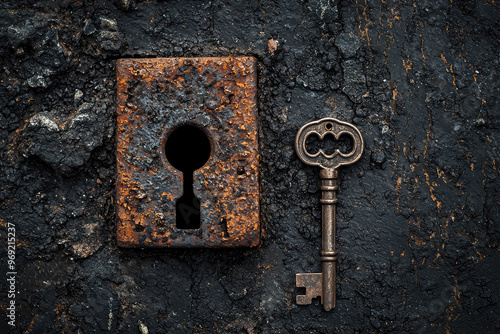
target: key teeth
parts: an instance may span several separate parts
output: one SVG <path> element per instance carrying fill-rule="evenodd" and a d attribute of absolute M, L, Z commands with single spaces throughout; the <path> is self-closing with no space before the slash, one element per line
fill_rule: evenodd
<path fill-rule="evenodd" d="M 298 305 L 308 305 L 312 303 L 312 299 L 316 297 L 322 297 L 322 273 L 300 273 L 296 275 L 296 287 L 301 288 L 303 287 L 306 288 L 306 295 L 296 295 L 296 301 Z M 323 302 L 323 300 L 320 301 Z"/>
<path fill-rule="evenodd" d="M 299 305 L 308 305 L 312 303 L 312 298 L 311 298 L 306 295 L 297 295 L 296 298 L 296 303 Z"/>

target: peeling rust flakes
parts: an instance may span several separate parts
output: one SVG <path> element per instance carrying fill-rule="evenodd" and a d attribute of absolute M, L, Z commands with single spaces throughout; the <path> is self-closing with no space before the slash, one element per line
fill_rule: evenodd
<path fill-rule="evenodd" d="M 257 116 L 256 103 L 256 72 L 255 59 L 250 57 L 230 58 L 181 58 L 121 59 L 117 61 L 118 103 L 117 130 L 117 235 L 118 245 L 124 247 L 255 247 L 260 241 Z M 175 202 L 182 194 L 182 173 L 171 166 L 165 156 L 164 146 L 169 133 L 178 126 L 186 123 L 193 123 L 205 129 L 209 134 L 212 146 L 212 153 L 207 163 L 194 173 L 194 190 L 201 203 L 201 228 L 195 230 L 177 229 L 175 225 Z"/>

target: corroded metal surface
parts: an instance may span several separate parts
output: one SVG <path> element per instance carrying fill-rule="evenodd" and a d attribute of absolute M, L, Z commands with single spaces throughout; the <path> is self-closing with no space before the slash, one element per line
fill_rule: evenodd
<path fill-rule="evenodd" d="M 117 131 L 117 245 L 124 247 L 222 247 L 257 246 L 260 241 L 258 163 L 258 135 L 256 101 L 256 75 L 255 60 L 250 57 L 232 58 L 183 58 L 121 59 L 117 61 L 118 102 Z M 175 202 L 182 194 L 182 173 L 171 165 L 166 158 L 164 148 L 168 136 L 178 126 L 187 123 L 195 124 L 204 129 L 210 140 L 212 148 L 210 158 L 204 166 L 194 172 L 194 193 L 201 203 L 201 227 L 197 229 L 178 229 L 175 225 Z"/>
<path fill-rule="evenodd" d="M 300 288 L 306 288 L 306 295 L 296 295 L 296 302 L 300 305 L 306 305 L 311 304 L 313 298 L 320 297 L 325 311 L 329 311 L 336 306 L 336 267 L 339 251 L 336 247 L 336 205 L 338 201 L 336 193 L 339 187 L 338 182 L 338 167 L 354 163 L 360 159 L 364 149 L 364 140 L 359 130 L 350 123 L 340 121 L 334 118 L 326 118 L 316 121 L 310 122 L 301 127 L 296 135 L 295 146 L 296 152 L 301 161 L 309 165 L 318 166 L 322 168 L 320 172 L 322 196 L 320 202 L 322 206 L 322 247 L 321 251 L 322 273 L 302 273 L 296 274 L 296 286 Z M 322 141 L 328 133 L 337 140 L 345 133 L 353 138 L 353 146 L 350 152 L 344 153 L 337 149 L 329 156 L 321 148 L 314 155 L 307 151 L 306 144 L 307 138 L 311 135 L 317 135 Z"/>

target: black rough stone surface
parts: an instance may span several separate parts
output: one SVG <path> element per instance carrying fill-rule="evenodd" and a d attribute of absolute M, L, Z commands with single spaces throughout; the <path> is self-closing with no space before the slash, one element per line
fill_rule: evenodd
<path fill-rule="evenodd" d="M 7 224 L 16 225 L 16 328 L 6 325 L 7 280 L 1 279 L 1 333 L 146 333 L 209 333 L 498 333 L 500 329 L 500 230 L 499 120 L 500 112 L 500 4 L 496 1 L 293 0 L 233 1 L 156 0 L 44 1 L 6 0 L 0 4 L 0 198 L 1 278 L 7 271 Z M 126 57 L 193 57 L 254 55 L 259 61 L 259 97 L 263 238 L 261 248 L 241 250 L 123 250 L 115 245 L 115 110 L 116 86 L 115 59 Z M 338 267 L 337 308 L 330 312 L 323 311 L 317 300 L 310 306 L 296 306 L 295 273 L 319 271 L 320 227 L 319 170 L 301 163 L 293 150 L 294 135 L 305 122 L 329 116 L 356 124 L 365 136 L 365 154 L 357 164 L 341 169 L 337 226 L 338 243 L 341 253 Z"/>

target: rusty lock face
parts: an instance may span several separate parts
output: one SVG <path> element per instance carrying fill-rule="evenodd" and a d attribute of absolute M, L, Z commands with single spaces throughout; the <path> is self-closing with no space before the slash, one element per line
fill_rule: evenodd
<path fill-rule="evenodd" d="M 229 58 L 183 58 L 121 59 L 117 61 L 118 96 L 117 137 L 117 210 L 118 214 L 117 235 L 118 245 L 124 247 L 255 247 L 260 243 L 258 156 L 258 131 L 256 101 L 256 71 L 255 60 L 250 57 Z"/>

